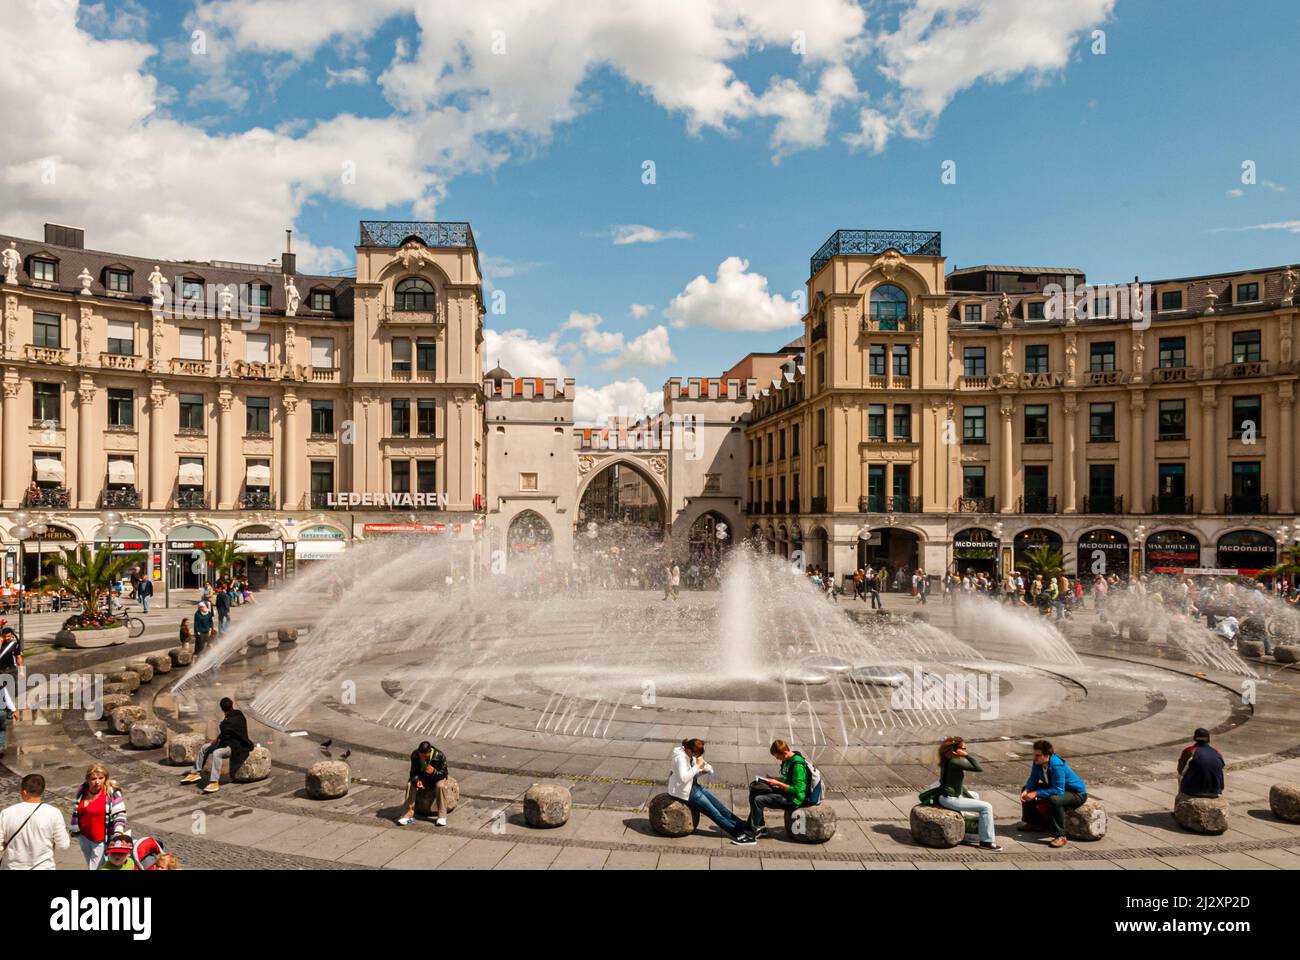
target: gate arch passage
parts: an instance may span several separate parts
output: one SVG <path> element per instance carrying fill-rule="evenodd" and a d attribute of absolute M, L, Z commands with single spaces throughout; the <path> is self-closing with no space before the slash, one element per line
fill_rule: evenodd
<path fill-rule="evenodd" d="M 620 457 L 606 461 L 593 470 L 582 486 L 575 524 L 575 557 L 604 582 L 628 586 L 649 586 L 657 583 L 667 560 L 664 548 L 667 511 L 664 491 L 649 472 L 638 462 Z"/>
<path fill-rule="evenodd" d="M 1115 575 L 1127 581 L 1130 571 L 1129 553 L 1130 545 L 1127 536 L 1122 532 L 1111 529 L 1095 529 L 1083 533 L 1077 540 L 1077 573 L 1079 577 L 1091 578 Z"/>
<path fill-rule="evenodd" d="M 711 510 L 702 514 L 693 522 L 688 535 L 688 569 L 696 570 L 696 577 L 700 583 L 708 583 L 714 578 L 733 542 L 734 534 L 730 523 L 722 514 Z"/>
<path fill-rule="evenodd" d="M 523 510 L 512 519 L 508 528 L 506 541 L 510 560 L 528 557 L 542 559 L 549 558 L 554 538 L 551 526 L 540 514 L 532 510 Z"/>

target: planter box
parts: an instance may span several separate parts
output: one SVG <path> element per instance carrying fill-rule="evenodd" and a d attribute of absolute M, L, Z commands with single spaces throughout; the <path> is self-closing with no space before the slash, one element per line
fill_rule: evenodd
<path fill-rule="evenodd" d="M 129 636 L 129 630 L 127 626 L 88 630 L 59 630 L 54 637 L 54 646 L 82 649 L 97 648 L 125 643 Z"/>

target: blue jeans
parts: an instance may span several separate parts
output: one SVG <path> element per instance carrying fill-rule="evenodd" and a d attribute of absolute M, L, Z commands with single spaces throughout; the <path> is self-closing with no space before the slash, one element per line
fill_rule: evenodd
<path fill-rule="evenodd" d="M 765 825 L 764 816 L 767 808 L 786 810 L 795 809 L 795 804 L 787 792 L 762 784 L 751 784 L 749 795 L 750 809 L 748 819 L 748 824 L 750 831 L 755 833 Z"/>
<path fill-rule="evenodd" d="M 147 614 L 149 611 L 149 596 L 141 596 L 140 601 L 143 613 Z"/>
<path fill-rule="evenodd" d="M 97 870 L 105 858 L 106 841 L 95 842 L 80 834 L 77 839 L 89 870 Z"/>
<path fill-rule="evenodd" d="M 938 800 L 939 805 L 944 808 L 964 813 L 979 813 L 979 840 L 984 843 L 992 843 L 994 839 L 994 831 L 993 812 L 991 803 L 973 798 L 962 797 L 940 796 Z"/>
<path fill-rule="evenodd" d="M 698 784 L 693 784 L 687 804 L 691 809 L 695 810 L 712 821 L 726 833 L 734 838 L 745 831 L 743 822 L 731 811 L 706 789 Z"/>
<path fill-rule="evenodd" d="M 210 756 L 209 783 L 219 783 L 223 761 L 231 759 L 232 749 L 226 746 L 214 747 L 207 743 L 198 751 L 192 771 L 198 773 L 202 773 L 204 763 Z"/>
<path fill-rule="evenodd" d="M 230 622 L 230 613 L 218 613 L 219 632 L 225 632 Z"/>

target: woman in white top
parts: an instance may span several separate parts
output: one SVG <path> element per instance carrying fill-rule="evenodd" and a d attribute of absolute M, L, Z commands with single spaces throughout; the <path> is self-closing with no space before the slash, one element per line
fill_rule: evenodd
<path fill-rule="evenodd" d="M 697 738 L 687 738 L 673 750 L 667 791 L 670 795 L 687 803 L 689 807 L 711 820 L 738 845 L 755 844 L 756 840 L 747 825 L 697 781 L 700 776 L 713 773 L 713 768 L 703 758 L 704 742 Z"/>

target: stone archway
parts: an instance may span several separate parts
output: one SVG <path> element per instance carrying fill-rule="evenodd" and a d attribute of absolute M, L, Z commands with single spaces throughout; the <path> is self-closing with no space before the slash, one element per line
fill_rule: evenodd
<path fill-rule="evenodd" d="M 598 572 L 601 580 L 610 584 L 647 587 L 657 584 L 667 560 L 665 545 L 667 509 L 667 498 L 651 471 L 643 464 L 631 458 L 620 457 L 597 461 L 579 488 L 574 541 L 575 557 Z"/>

